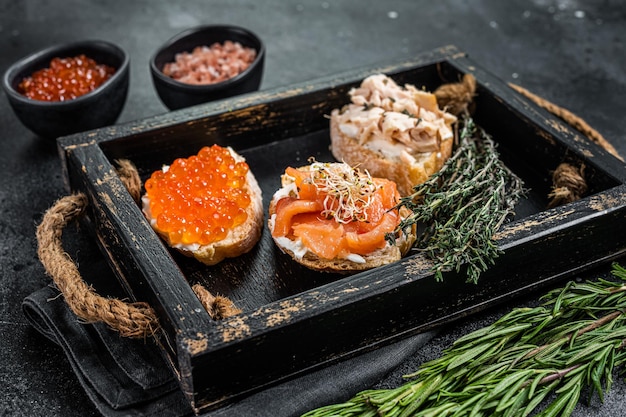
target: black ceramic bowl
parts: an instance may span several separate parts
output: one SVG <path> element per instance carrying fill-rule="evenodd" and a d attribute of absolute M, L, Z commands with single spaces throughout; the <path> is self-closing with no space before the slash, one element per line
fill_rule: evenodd
<path fill-rule="evenodd" d="M 4 73 L 2 83 L 9 101 L 16 115 L 25 126 L 35 133 L 43 137 L 56 137 L 93 129 L 113 124 L 119 116 L 124 106 L 128 91 L 129 77 L 129 58 L 126 52 L 114 44 L 103 41 L 93 40 L 53 46 L 25 57 L 14 64 Z M 22 79 L 41 69 L 48 67 L 52 58 L 74 57 L 83 54 L 99 63 L 108 65 L 116 69 L 113 76 L 100 86 L 89 93 L 71 100 L 52 102 L 31 99 L 18 92 L 18 86 Z"/>
<path fill-rule="evenodd" d="M 209 25 L 189 29 L 173 37 L 157 50 L 150 60 L 150 70 L 156 91 L 163 103 L 171 110 L 183 108 L 258 90 L 262 79 L 265 55 L 265 46 L 258 36 L 246 29 L 230 25 Z M 175 54 L 183 52 L 190 52 L 197 46 L 209 46 L 216 42 L 222 43 L 228 40 L 238 42 L 243 46 L 255 49 L 257 53 L 254 62 L 244 71 L 236 76 L 216 84 L 196 85 L 188 84 L 177 81 L 161 72 L 166 64 L 175 61 Z"/>

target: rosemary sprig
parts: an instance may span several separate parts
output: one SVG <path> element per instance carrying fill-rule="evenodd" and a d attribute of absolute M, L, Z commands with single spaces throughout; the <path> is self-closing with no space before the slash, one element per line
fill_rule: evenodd
<path fill-rule="evenodd" d="M 535 412 L 534 416 L 570 416 L 584 389 L 589 389 L 591 396 L 595 391 L 602 400 L 604 392 L 610 390 L 614 368 L 626 363 L 626 269 L 614 263 L 612 273 L 620 282 L 600 279 L 594 282 L 578 283 L 571 282 L 561 289 L 548 292 L 542 299 L 544 303 L 537 307 L 514 309 L 491 325 L 461 337 L 439 358 L 423 364 L 418 371 L 406 377 L 412 380 L 394 389 L 363 391 L 347 402 L 312 410 L 303 416 L 310 417 L 343 417 L 384 416 L 388 417 L 463 416 L 527 416 Z"/>
<path fill-rule="evenodd" d="M 471 117 L 460 118 L 461 128 L 458 148 L 441 170 L 424 183 L 415 187 L 412 194 L 401 199 L 399 206 L 405 206 L 414 213 L 400 224 L 397 231 L 405 230 L 415 224 L 424 224 L 424 230 L 418 237 L 414 247 L 422 251 L 436 263 L 433 268 L 437 280 L 442 280 L 442 272 L 452 270 L 459 271 L 464 264 L 467 268 L 467 281 L 476 283 L 481 273 L 492 264 L 501 251 L 492 239 L 493 235 L 513 212 L 515 205 L 524 192 L 522 181 L 500 161 L 495 142 L 484 130 L 475 125 Z"/>

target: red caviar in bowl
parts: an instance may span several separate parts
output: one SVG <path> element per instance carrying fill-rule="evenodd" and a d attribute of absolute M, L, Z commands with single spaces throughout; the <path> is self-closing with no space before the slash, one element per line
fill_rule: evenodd
<path fill-rule="evenodd" d="M 82 54 L 77 56 L 64 58 L 56 57 L 51 60 L 49 67 L 36 71 L 31 76 L 23 78 L 18 87 L 18 91 L 30 99 L 53 102 L 69 100 L 79 97 L 92 91 L 99 87 L 115 73 L 115 68 L 99 63 L 92 59 Z"/>
<path fill-rule="evenodd" d="M 178 158 L 166 169 L 157 171 L 145 182 L 146 195 L 149 199 L 150 217 L 155 221 L 154 225 L 160 232 L 168 235 L 171 244 L 188 245 L 192 244 L 207 245 L 227 237 L 229 230 L 243 224 L 248 216 L 246 209 L 250 204 L 251 199 L 246 186 L 246 178 L 249 168 L 246 162 L 236 160 L 227 148 L 214 145 L 201 149 L 197 155 L 186 158 Z"/>

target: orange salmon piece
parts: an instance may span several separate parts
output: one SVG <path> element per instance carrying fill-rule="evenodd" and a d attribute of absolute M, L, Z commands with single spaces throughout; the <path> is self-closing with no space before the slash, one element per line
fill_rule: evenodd
<path fill-rule="evenodd" d="M 345 236 L 346 244 L 349 252 L 364 255 L 385 247 L 387 243 L 385 239 L 386 234 L 394 231 L 396 226 L 398 223 L 398 214 L 394 211 L 388 211 L 382 216 L 382 220 L 371 230 L 364 233 L 351 232 L 347 232 Z"/>
<path fill-rule="evenodd" d="M 304 245 L 315 254 L 322 258 L 329 259 L 333 259 L 337 257 L 345 247 L 343 226 L 333 221 L 327 221 L 316 218 L 316 220 L 299 223 L 292 225 L 294 236 L 299 237 Z"/>
<path fill-rule="evenodd" d="M 319 197 L 317 188 L 314 184 L 309 181 L 310 177 L 309 171 L 302 171 L 292 167 L 288 167 L 285 171 L 286 174 L 294 178 L 298 193 L 299 198 L 305 200 L 317 200 Z"/>
<path fill-rule="evenodd" d="M 359 233 L 364 233 L 375 229 L 382 220 L 384 215 L 392 208 L 396 205 L 399 200 L 399 195 L 397 189 L 396 184 L 390 181 L 374 179 L 378 187 L 376 194 L 373 195 L 370 204 L 366 210 L 367 218 L 367 222 L 354 222 L 349 224 L 356 226 L 346 230 L 349 231 L 353 231 Z"/>
<path fill-rule="evenodd" d="M 375 183 L 380 186 L 377 195 L 380 195 L 382 199 L 381 201 L 384 207 L 388 209 L 395 207 L 400 200 L 400 196 L 395 182 L 386 180 L 378 179 L 374 179 Z"/>
<path fill-rule="evenodd" d="M 315 212 L 321 211 L 322 206 L 318 201 L 301 200 L 291 197 L 281 199 L 277 202 L 274 228 L 272 235 L 276 237 L 289 235 L 291 231 L 292 220 L 297 214 Z"/>

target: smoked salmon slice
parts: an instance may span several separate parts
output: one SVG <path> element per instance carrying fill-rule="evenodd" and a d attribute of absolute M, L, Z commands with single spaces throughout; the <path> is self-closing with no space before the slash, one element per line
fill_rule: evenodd
<path fill-rule="evenodd" d="M 293 240 L 299 239 L 306 248 L 321 258 L 329 259 L 342 258 L 351 254 L 366 255 L 387 245 L 386 235 L 394 231 L 401 220 L 396 208 L 400 197 L 395 183 L 385 179 L 367 177 L 365 180 L 359 177 L 360 184 L 353 186 L 349 183 L 357 171 L 352 168 L 338 176 L 333 172 L 323 171 L 330 165 L 348 166 L 345 164 L 319 164 L 309 170 L 289 167 L 285 170 L 285 174 L 295 185 L 295 193 L 276 202 L 274 225 L 272 232 L 273 237 L 286 237 Z"/>
<path fill-rule="evenodd" d="M 298 214 L 316 212 L 320 212 L 323 207 L 319 201 L 313 200 L 303 200 L 291 197 L 287 197 L 278 201 L 276 209 L 276 217 L 274 227 L 274 236 L 286 236 L 290 234 L 293 217 Z"/>

